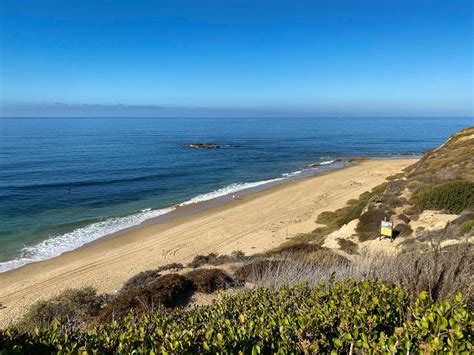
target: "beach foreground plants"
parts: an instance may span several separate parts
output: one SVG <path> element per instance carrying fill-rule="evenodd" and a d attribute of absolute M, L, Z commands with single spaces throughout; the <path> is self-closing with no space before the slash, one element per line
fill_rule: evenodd
<path fill-rule="evenodd" d="M 106 295 L 98 295 L 93 287 L 85 287 L 80 289 L 69 289 L 47 301 L 43 300 L 39 301 L 33 305 L 25 315 L 20 323 L 21 329 L 31 329 L 49 324 L 56 318 L 67 318 L 70 325 L 81 326 L 91 322 L 95 318 L 97 317 L 101 309 L 110 298 Z"/>
<path fill-rule="evenodd" d="M 472 327 L 473 321 L 472 310 L 461 294 L 456 295 L 451 302 L 443 300 L 432 302 L 426 292 L 420 293 L 414 303 L 410 302 L 409 292 L 402 288 L 392 288 L 375 281 L 329 282 L 310 287 L 306 284 L 283 287 L 277 292 L 264 288 L 231 296 L 225 295 L 223 299 L 209 306 L 187 309 L 180 309 L 170 314 L 154 311 L 139 315 L 130 314 L 122 320 L 98 325 L 86 331 L 68 327 L 66 320 L 55 320 L 53 324 L 29 333 L 22 333 L 13 327 L 0 331 L 0 353 L 18 352 L 29 353 L 131 353 L 224 353 L 241 351 L 245 353 L 311 353 L 352 352 L 357 353 L 369 351 L 387 353 L 431 353 L 436 352 L 469 353 L 473 351 Z"/>

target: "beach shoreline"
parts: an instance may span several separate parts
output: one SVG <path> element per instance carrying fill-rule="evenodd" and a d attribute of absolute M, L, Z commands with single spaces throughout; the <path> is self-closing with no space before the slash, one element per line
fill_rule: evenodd
<path fill-rule="evenodd" d="M 322 165 L 318 167 L 309 168 L 304 171 L 300 171 L 298 175 L 284 174 L 289 176 L 255 182 L 256 186 L 244 188 L 239 190 L 207 199 L 192 202 L 196 197 L 182 203 L 162 209 L 170 209 L 170 211 L 156 217 L 152 217 L 137 225 L 125 228 L 119 231 L 105 235 L 80 247 L 81 248 L 112 238 L 116 238 L 139 230 L 145 227 L 168 222 L 178 218 L 190 216 L 199 212 L 219 207 L 235 200 L 241 200 L 243 197 L 265 191 L 287 183 L 312 177 L 316 175 L 320 175 L 332 172 L 334 170 L 338 170 L 346 168 L 356 163 L 355 161 L 345 160 L 334 161 L 335 165 Z"/>
<path fill-rule="evenodd" d="M 238 197 L 262 191 L 287 182 L 302 179 L 336 169 L 340 169 L 357 162 L 360 158 L 350 158 L 345 159 L 336 159 L 301 167 L 300 170 L 264 180 L 249 182 L 234 183 L 209 192 L 198 194 L 188 199 L 173 205 L 167 205 L 156 208 L 146 208 L 123 215 L 116 215 L 101 219 L 79 227 L 63 234 L 53 235 L 40 243 L 27 247 L 29 256 L 25 257 L 20 255 L 12 259 L 0 263 L 0 274 L 24 267 L 29 264 L 47 260 L 109 238 L 114 238 L 132 232 L 145 226 L 162 223 L 178 217 L 189 215 L 199 211 L 218 206 L 231 201 L 234 196 Z M 96 230 L 86 232 L 87 229 L 104 223 L 115 230 L 111 231 L 104 230 L 102 235 L 96 235 Z M 138 223 L 122 222 L 129 217 L 142 219 Z M 43 250 L 53 247 L 46 253 L 35 254 L 35 249 Z M 81 237 L 72 236 L 76 232 L 81 232 Z M 152 216 L 143 217 L 143 214 L 151 214 Z M 118 222 L 118 229 L 117 224 L 110 226 L 114 222 Z M 87 233 L 93 237 L 87 237 Z M 97 228 L 104 229 L 102 226 Z"/>
<path fill-rule="evenodd" d="M 320 212 L 341 207 L 349 200 L 385 181 L 385 177 L 399 172 L 405 167 L 415 163 L 417 159 L 387 159 L 383 160 L 367 160 L 335 170 L 331 170 L 280 184 L 258 191 L 245 194 L 238 200 L 231 199 L 202 209 L 195 205 L 182 206 L 174 217 L 161 221 L 153 221 L 94 241 L 74 250 L 53 258 L 37 262 L 0 274 L 0 302 L 4 308 L 0 310 L 0 326 L 4 326 L 21 315 L 29 305 L 40 299 L 46 299 L 68 288 L 75 288 L 89 285 L 97 288 L 98 292 L 112 292 L 118 289 L 124 281 L 139 272 L 173 262 L 189 263 L 195 255 L 212 253 L 227 254 L 239 249 L 248 254 L 259 253 L 277 246 L 295 235 L 312 231 L 318 226 L 315 221 Z"/>

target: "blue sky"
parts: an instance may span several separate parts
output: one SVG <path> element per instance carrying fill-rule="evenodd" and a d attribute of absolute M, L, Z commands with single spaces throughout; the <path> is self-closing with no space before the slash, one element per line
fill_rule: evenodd
<path fill-rule="evenodd" d="M 473 114 L 473 21 L 473 2 L 458 0 L 431 1 L 427 0 L 327 1 L 103 1 L 50 1 L 0 0 L 1 34 L 0 79 L 1 111 L 2 115 L 145 115 L 284 115 L 317 116 L 321 115 L 442 116 L 464 116 Z"/>

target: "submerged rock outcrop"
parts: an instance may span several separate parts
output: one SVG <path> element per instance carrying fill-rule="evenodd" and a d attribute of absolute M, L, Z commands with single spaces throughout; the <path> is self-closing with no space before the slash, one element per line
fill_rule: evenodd
<path fill-rule="evenodd" d="M 219 144 L 211 143 L 191 143 L 189 144 L 183 144 L 182 146 L 184 147 L 198 149 L 217 149 L 221 147 Z"/>

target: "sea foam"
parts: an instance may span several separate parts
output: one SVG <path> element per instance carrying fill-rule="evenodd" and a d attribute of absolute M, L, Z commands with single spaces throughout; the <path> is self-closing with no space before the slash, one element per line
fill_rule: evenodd
<path fill-rule="evenodd" d="M 180 204 L 180 206 L 185 206 L 200 202 L 206 201 L 231 194 L 244 190 L 271 183 L 279 181 L 284 180 L 283 176 L 282 178 L 278 178 L 260 181 L 256 182 L 242 183 L 235 183 L 208 193 L 202 194 Z"/>
<path fill-rule="evenodd" d="M 65 252 L 73 250 L 102 237 L 119 231 L 124 229 L 138 225 L 146 220 L 174 211 L 174 207 L 154 210 L 150 209 L 143 210 L 138 213 L 122 217 L 111 217 L 99 222 L 93 223 L 61 235 L 51 237 L 33 246 L 27 246 L 22 249 L 20 257 L 6 262 L 0 262 L 0 273 L 14 269 L 33 262 L 44 260 L 60 255 Z"/>
<path fill-rule="evenodd" d="M 328 165 L 332 164 L 336 162 L 336 160 L 331 160 L 327 161 L 324 161 L 319 163 L 319 165 Z"/>

